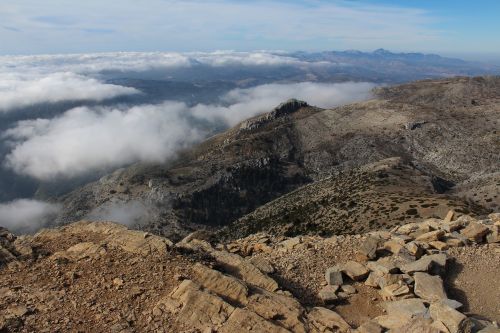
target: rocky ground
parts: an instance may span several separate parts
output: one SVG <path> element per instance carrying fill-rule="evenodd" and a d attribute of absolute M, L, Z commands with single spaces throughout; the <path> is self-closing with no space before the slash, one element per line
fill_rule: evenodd
<path fill-rule="evenodd" d="M 286 237 L 261 233 L 227 243 L 217 242 L 210 233 L 198 231 L 175 244 L 167 239 L 140 231 L 134 231 L 111 222 L 78 222 L 61 228 L 44 230 L 33 236 L 15 236 L 4 229 L 0 231 L 0 332 L 331 332 L 500 332 L 495 323 L 500 320 L 500 285 L 498 279 L 500 272 L 500 215 L 496 213 L 481 219 L 450 213 L 443 219 L 428 219 L 422 222 L 396 226 L 392 230 L 330 237 L 310 236 Z"/>

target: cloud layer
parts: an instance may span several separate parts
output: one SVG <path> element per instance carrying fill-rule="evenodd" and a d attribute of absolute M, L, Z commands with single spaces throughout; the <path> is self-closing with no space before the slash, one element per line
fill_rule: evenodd
<path fill-rule="evenodd" d="M 9 141 L 12 150 L 6 157 L 6 165 L 18 173 L 46 181 L 61 176 L 66 177 L 74 176 L 98 169 L 115 167 L 139 161 L 150 162 L 161 162 L 173 157 L 179 149 L 189 146 L 205 137 L 205 126 L 200 126 L 200 121 L 220 127 L 221 123 L 227 126 L 231 126 L 247 118 L 270 110 L 280 103 L 290 98 L 298 98 L 322 107 L 330 107 L 369 97 L 372 84 L 366 83 L 321 84 L 317 83 L 295 83 L 293 84 L 271 84 L 259 86 L 253 88 L 232 90 L 221 98 L 221 103 L 216 105 L 199 104 L 193 107 L 188 107 L 183 103 L 170 101 L 156 105 L 141 105 L 127 108 L 107 107 L 81 107 L 70 110 L 59 116 L 51 119 L 39 119 L 22 121 L 4 133 L 3 138 Z"/>
<path fill-rule="evenodd" d="M 91 78 L 69 72 L 63 72 L 35 78 L 31 77 L 25 77 L 18 75 L 6 75 L 0 78 L 0 112 L 5 112 L 20 108 L 42 103 L 54 103 L 68 101 L 100 101 L 113 98 L 122 95 L 136 94 L 140 92 L 133 88 L 103 83 Z"/>
<path fill-rule="evenodd" d="M 145 71 L 155 69 L 166 69 L 185 68 L 197 65 L 203 65 L 217 67 L 234 65 L 255 66 L 304 65 L 309 64 L 290 57 L 284 52 L 257 51 L 251 52 L 217 51 L 215 52 L 189 52 L 185 53 L 173 52 L 120 52 L 54 55 L 5 56 L 0 56 L 0 73 L 6 74 L 11 73 L 46 74 L 63 71 L 84 74 L 93 74 L 105 71 Z"/>
<path fill-rule="evenodd" d="M 0 203 L 0 225 L 16 233 L 25 233 L 33 232 L 46 225 L 56 216 L 60 209 L 59 205 L 28 199 L 19 199 L 6 203 Z"/>

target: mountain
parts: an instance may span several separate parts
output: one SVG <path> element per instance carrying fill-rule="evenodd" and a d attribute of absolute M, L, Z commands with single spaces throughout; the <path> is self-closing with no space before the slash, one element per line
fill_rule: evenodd
<path fill-rule="evenodd" d="M 270 230 L 269 218 L 285 233 L 329 234 L 371 230 L 432 217 L 444 217 L 446 204 L 456 208 L 458 212 L 481 215 L 498 208 L 499 157 L 498 124 L 500 109 L 500 77 L 459 77 L 450 79 L 428 80 L 376 89 L 372 100 L 325 110 L 292 99 L 266 114 L 246 120 L 228 131 L 214 136 L 192 149 L 184 151 L 174 160 L 164 165 L 137 164 L 117 171 L 58 199 L 63 205 L 63 212 L 57 223 L 62 224 L 78 220 L 91 214 L 102 216 L 130 203 L 140 203 L 145 211 L 139 222 L 141 228 L 176 239 L 200 228 L 214 230 L 229 226 L 239 232 Z M 292 228 L 280 228 L 291 223 Z M 253 226 L 247 229 L 247 221 Z"/>

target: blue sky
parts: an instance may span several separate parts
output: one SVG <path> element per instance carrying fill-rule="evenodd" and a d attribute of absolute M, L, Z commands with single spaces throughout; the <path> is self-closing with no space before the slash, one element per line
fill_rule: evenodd
<path fill-rule="evenodd" d="M 253 50 L 340 50 L 347 49 L 372 50 L 380 47 L 396 51 L 413 51 L 430 52 L 481 60 L 500 60 L 500 1 L 492 0 L 417 0 L 400 1 L 392 0 L 344 0 L 340 1 L 300 0 L 283 1 L 237 0 L 88 0 L 84 1 L 64 0 L 0 0 L 0 54 L 81 53 L 115 51 L 197 51 L 230 50 L 246 51 Z"/>

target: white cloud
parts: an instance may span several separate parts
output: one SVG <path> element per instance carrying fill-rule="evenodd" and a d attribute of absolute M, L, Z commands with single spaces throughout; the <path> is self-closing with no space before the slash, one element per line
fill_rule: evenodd
<path fill-rule="evenodd" d="M 33 75 L 48 74 L 62 71 L 83 74 L 94 74 L 106 71 L 132 71 L 139 72 L 156 69 L 167 69 L 184 68 L 199 64 L 217 67 L 231 65 L 260 66 L 279 65 L 304 65 L 305 63 L 281 53 L 266 51 L 245 52 L 225 51 L 217 51 L 213 52 L 194 52 L 188 53 L 166 52 L 121 52 L 57 55 L 4 56 L 0 56 L 0 73 L 7 75 L 13 73 L 29 73 Z"/>
<path fill-rule="evenodd" d="M 290 98 L 300 98 L 320 107 L 330 107 L 357 100 L 369 98 L 372 84 L 364 83 L 321 84 L 317 83 L 296 83 L 294 84 L 269 84 L 246 89 L 238 89 L 231 91 L 221 98 L 221 105 L 211 105 L 199 104 L 191 108 L 180 102 L 167 102 L 157 105 L 140 105 L 125 109 L 102 107 L 83 107 L 72 109 L 53 119 L 41 119 L 21 121 L 3 134 L 4 139 L 9 140 L 12 149 L 6 157 L 6 165 L 19 173 L 45 180 L 60 176 L 74 176 L 105 167 L 114 167 L 138 161 L 161 162 L 173 157 L 179 149 L 193 144 L 207 135 L 197 122 L 189 121 L 190 118 L 231 126 L 247 118 L 270 110 L 280 103 Z"/>
<path fill-rule="evenodd" d="M 100 221 L 105 220 L 120 223 L 131 227 L 135 225 L 147 223 L 152 213 L 151 207 L 147 207 L 144 203 L 137 201 L 122 202 L 120 201 L 114 201 L 112 202 L 108 202 L 92 210 L 85 218 L 86 219 L 94 221 Z"/>
<path fill-rule="evenodd" d="M 0 203 L 0 225 L 16 233 L 23 233 L 35 231 L 44 226 L 54 218 L 55 218 L 60 209 L 59 205 L 49 203 L 30 199 L 19 199 L 5 203 Z"/>
<path fill-rule="evenodd" d="M 41 103 L 53 103 L 67 101 L 100 101 L 113 98 L 122 95 L 136 94 L 140 92 L 133 88 L 101 83 L 95 79 L 86 77 L 69 72 L 61 72 L 39 77 L 11 74 L 0 77 L 0 112 L 4 112 Z"/>
<path fill-rule="evenodd" d="M 99 107 L 94 108 L 82 107 L 73 109 L 53 119 L 41 119 L 21 121 L 16 127 L 6 131 L 3 137 L 15 141 L 14 149 L 6 156 L 6 164 L 21 174 L 25 174 L 41 179 L 50 179 L 57 176 L 73 176 L 97 169 L 117 166 L 137 161 L 152 161 L 160 162 L 171 156 L 180 148 L 201 139 L 200 131 L 192 127 L 182 115 L 182 111 L 187 107 L 181 103 L 169 102 L 164 104 L 136 106 L 125 110 Z"/>

